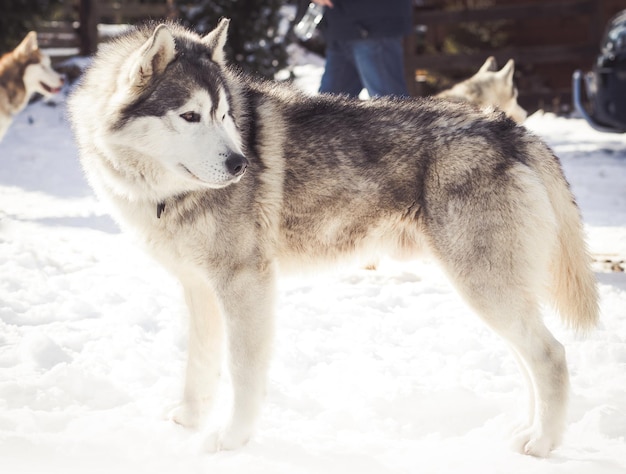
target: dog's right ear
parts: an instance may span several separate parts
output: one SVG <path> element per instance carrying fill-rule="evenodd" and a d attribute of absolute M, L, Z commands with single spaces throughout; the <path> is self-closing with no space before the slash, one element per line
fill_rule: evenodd
<path fill-rule="evenodd" d="M 18 56 L 27 56 L 38 49 L 37 35 L 35 31 L 30 31 L 26 36 L 21 42 L 15 49 L 15 54 Z"/>
<path fill-rule="evenodd" d="M 509 59 L 505 66 L 497 73 L 504 77 L 506 82 L 510 84 L 514 83 L 513 82 L 514 70 L 514 61 L 513 59 Z"/>
<path fill-rule="evenodd" d="M 162 73 L 165 69 L 175 58 L 175 41 L 173 35 L 166 25 L 162 24 L 157 27 L 152 35 L 137 52 L 129 71 L 129 79 L 132 85 L 138 87 L 142 87 L 149 82 L 152 77 Z"/>

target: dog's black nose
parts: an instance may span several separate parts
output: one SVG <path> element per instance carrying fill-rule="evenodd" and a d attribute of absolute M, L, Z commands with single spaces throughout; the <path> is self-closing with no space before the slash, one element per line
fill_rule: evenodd
<path fill-rule="evenodd" d="M 231 154 L 226 160 L 225 164 L 227 169 L 229 173 L 235 177 L 242 175 L 246 170 L 249 163 L 247 159 L 243 155 L 237 154 Z"/>

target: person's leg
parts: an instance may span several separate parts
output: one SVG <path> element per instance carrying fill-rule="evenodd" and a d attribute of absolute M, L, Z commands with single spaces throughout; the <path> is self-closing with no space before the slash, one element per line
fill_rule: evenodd
<path fill-rule="evenodd" d="M 349 49 L 342 44 L 332 40 L 327 46 L 326 53 L 326 61 L 325 68 L 320 85 L 319 92 L 338 93 L 348 94 L 350 96 L 357 97 L 363 88 L 358 71 L 355 66 L 354 59 Z"/>
<path fill-rule="evenodd" d="M 402 37 L 394 37 L 392 38 L 368 39 L 352 42 L 356 64 L 362 82 L 367 89 L 370 96 L 381 96 L 388 95 L 409 96 L 404 74 L 403 50 Z"/>

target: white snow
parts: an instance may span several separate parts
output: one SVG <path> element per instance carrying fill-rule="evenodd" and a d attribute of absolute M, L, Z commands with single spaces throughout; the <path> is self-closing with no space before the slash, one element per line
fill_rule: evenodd
<path fill-rule="evenodd" d="M 66 117 L 64 96 L 52 103 L 35 102 L 16 118 L 0 147 L 0 473 L 37 473 L 360 473 L 622 473 L 626 472 L 626 274 L 608 271 L 609 265 L 597 264 L 602 312 L 600 327 L 585 339 L 567 331 L 550 311 L 545 321 L 567 349 L 572 385 L 567 431 L 563 444 L 546 460 L 519 455 L 509 450 L 509 434 L 525 412 L 525 387 L 506 346 L 470 312 L 432 262 L 382 262 L 378 271 L 350 268 L 282 280 L 279 288 L 277 336 L 268 394 L 256 436 L 244 449 L 212 455 L 202 451 L 203 433 L 190 432 L 168 421 L 165 415 L 180 395 L 185 357 L 185 309 L 177 282 L 118 230 L 84 180 Z M 525 124 L 545 139 L 562 159 L 565 173 L 580 204 L 593 253 L 615 261 L 626 257 L 626 136 L 595 133 L 583 120 L 537 113 Z M 298 65 L 306 89 L 315 91 L 320 66 Z M 218 403 L 216 420 L 227 410 L 228 392 Z"/>

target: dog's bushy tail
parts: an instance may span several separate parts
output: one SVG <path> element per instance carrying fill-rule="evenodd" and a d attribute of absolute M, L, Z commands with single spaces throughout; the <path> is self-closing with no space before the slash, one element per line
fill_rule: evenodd
<path fill-rule="evenodd" d="M 553 303 L 566 324 L 577 331 L 584 333 L 594 328 L 597 324 L 599 317 L 598 292 L 595 277 L 591 268 L 591 260 L 585 240 L 580 213 L 558 161 L 548 149 L 549 157 L 544 151 L 540 167 L 556 219 L 557 229 L 557 241 L 552 260 L 551 277 L 549 288 Z"/>

